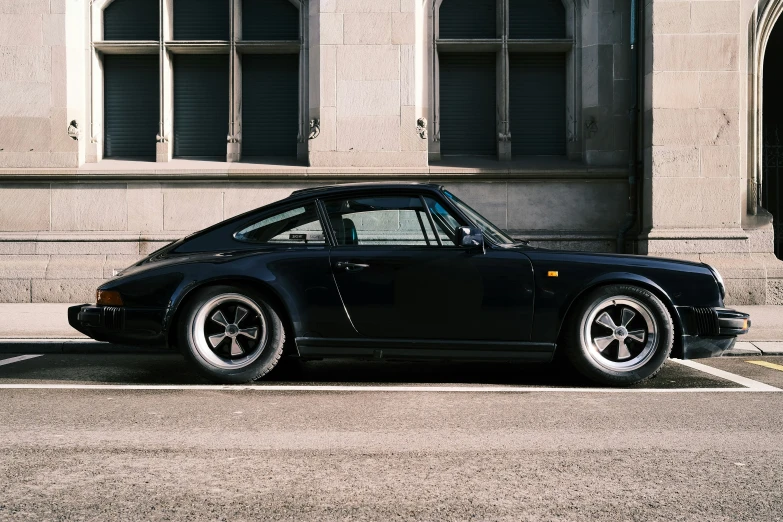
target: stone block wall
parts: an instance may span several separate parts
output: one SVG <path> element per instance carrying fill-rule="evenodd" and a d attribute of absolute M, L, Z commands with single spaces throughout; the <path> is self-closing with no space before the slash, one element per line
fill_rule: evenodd
<path fill-rule="evenodd" d="M 66 22 L 66 0 L 7 0 L 0 3 L 0 167 L 36 168 L 75 167 L 79 164 L 78 156 L 79 144 L 68 136 L 69 115 L 66 83 L 66 54 L 74 50 L 66 46 L 65 32 Z"/>
<path fill-rule="evenodd" d="M 416 120 L 426 112 L 417 93 L 424 86 L 416 83 L 416 53 L 425 52 L 420 39 L 417 51 L 417 16 L 422 16 L 422 4 L 413 0 L 374 0 L 370 2 L 357 0 L 310 2 L 310 56 L 311 64 L 310 117 L 320 119 L 321 135 L 310 143 L 309 165 L 328 167 L 423 167 L 427 165 L 427 142 L 416 133 Z"/>

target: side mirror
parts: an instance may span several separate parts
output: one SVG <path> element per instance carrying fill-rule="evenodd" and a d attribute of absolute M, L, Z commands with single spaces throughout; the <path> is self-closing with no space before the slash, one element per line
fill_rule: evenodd
<path fill-rule="evenodd" d="M 477 228 L 466 226 L 461 226 L 456 228 L 455 232 L 458 246 L 465 247 L 484 248 L 484 240 L 482 231 Z"/>

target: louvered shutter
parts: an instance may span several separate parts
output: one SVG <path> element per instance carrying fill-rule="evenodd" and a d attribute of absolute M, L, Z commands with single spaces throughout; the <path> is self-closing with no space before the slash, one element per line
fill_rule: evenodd
<path fill-rule="evenodd" d="M 225 157 L 229 114 L 229 55 L 176 55 L 174 59 L 174 156 Z"/>
<path fill-rule="evenodd" d="M 159 40 L 159 0 L 115 0 L 104 10 L 103 17 L 103 40 Z"/>
<path fill-rule="evenodd" d="M 537 53 L 539 54 L 510 54 L 510 124 L 512 144 L 512 154 L 517 155 L 566 155 L 566 127 L 565 104 L 566 95 L 565 58 L 562 54 Z"/>
<path fill-rule="evenodd" d="M 479 155 L 496 155 L 496 53 L 444 53 L 439 55 L 440 67 L 440 134 L 442 154 Z"/>
<path fill-rule="evenodd" d="M 497 26 L 497 0 L 444 0 L 439 11 L 439 39 L 472 39 L 481 38 L 490 39 L 498 37 Z"/>
<path fill-rule="evenodd" d="M 298 123 L 298 99 L 299 93 L 298 78 L 299 58 L 297 54 L 271 54 L 267 55 L 243 55 L 242 60 L 242 154 L 245 158 L 255 156 L 295 156 L 297 147 Z"/>
<path fill-rule="evenodd" d="M 566 26 L 565 9 L 561 0 L 510 0 L 509 7 L 509 38 L 514 39 L 554 39 L 566 37 L 565 30 Z"/>
<path fill-rule="evenodd" d="M 299 40 L 299 10 L 288 0 L 242 0 L 242 40 Z"/>
<path fill-rule="evenodd" d="M 155 158 L 155 137 L 158 131 L 159 113 L 159 63 L 157 55 L 105 55 L 103 60 L 104 72 L 104 81 L 105 157 L 146 157 Z"/>
<path fill-rule="evenodd" d="M 173 27 L 175 40 L 228 40 L 230 28 L 230 0 L 174 0 Z"/>

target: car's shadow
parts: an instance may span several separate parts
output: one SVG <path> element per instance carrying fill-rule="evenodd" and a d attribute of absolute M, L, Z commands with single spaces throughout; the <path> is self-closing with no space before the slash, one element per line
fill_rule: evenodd
<path fill-rule="evenodd" d="M 435 361 L 422 361 L 412 362 L 369 360 L 329 360 L 301 362 L 288 360 L 255 384 L 260 386 L 273 384 L 292 385 L 400 385 L 404 384 L 419 385 L 447 384 L 460 385 L 492 385 L 566 387 L 597 387 L 562 364 L 541 364 Z M 52 354 L 0 367 L 0 383 L 134 384 L 143 385 L 165 385 L 212 384 L 191 369 L 181 355 L 174 353 L 141 354 Z M 667 363 L 658 376 L 637 386 L 645 388 L 715 387 L 734 386 L 731 383 L 674 363 Z"/>

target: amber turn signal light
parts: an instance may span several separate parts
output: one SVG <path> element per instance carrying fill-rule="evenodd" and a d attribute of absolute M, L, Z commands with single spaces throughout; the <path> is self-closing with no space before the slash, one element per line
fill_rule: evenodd
<path fill-rule="evenodd" d="M 548 277 L 553 278 L 557 278 L 559 275 L 558 271 L 548 271 L 547 276 Z"/>
<path fill-rule="evenodd" d="M 107 306 L 123 306 L 123 301 L 118 291 L 97 290 L 97 304 Z"/>

